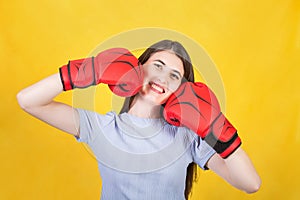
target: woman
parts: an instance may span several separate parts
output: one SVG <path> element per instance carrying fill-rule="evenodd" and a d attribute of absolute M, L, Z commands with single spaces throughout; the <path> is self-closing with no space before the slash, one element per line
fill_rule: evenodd
<path fill-rule="evenodd" d="M 163 40 L 149 47 L 139 58 L 139 62 L 143 69 L 144 75 L 144 83 L 138 93 L 126 99 L 120 114 L 112 112 L 102 115 L 90 111 L 74 108 L 63 103 L 53 101 L 54 98 L 64 90 L 60 74 L 54 74 L 29 87 L 22 90 L 17 96 L 20 106 L 27 112 L 51 125 L 75 136 L 79 140 L 88 144 L 97 158 L 103 184 L 101 195 L 101 199 L 187 199 L 190 192 L 197 165 L 203 169 L 208 169 L 212 170 L 233 186 L 248 193 L 256 192 L 259 188 L 261 181 L 249 158 L 240 146 L 226 160 L 221 157 L 204 141 L 192 131 L 184 127 L 176 127 L 169 124 L 162 118 L 162 106 L 170 96 L 185 81 L 194 82 L 194 74 L 189 56 L 184 48 L 180 43 L 168 40 Z M 103 138 L 105 138 L 124 152 L 129 152 L 136 155 L 149 155 L 153 152 L 161 152 L 169 144 L 176 140 L 178 145 L 184 146 L 182 151 L 175 155 L 174 159 L 167 160 L 174 155 L 164 154 L 155 157 L 160 161 L 137 159 L 124 156 L 106 149 L 99 143 L 103 142 Z M 140 132 L 148 133 L 140 138 Z M 109 160 L 103 157 L 109 154 Z M 179 146 L 173 146 L 174 151 Z"/>

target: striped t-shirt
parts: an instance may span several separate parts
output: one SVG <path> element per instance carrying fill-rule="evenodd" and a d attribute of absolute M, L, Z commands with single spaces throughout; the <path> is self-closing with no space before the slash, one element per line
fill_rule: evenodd
<path fill-rule="evenodd" d="M 90 111 L 81 109 L 77 109 L 80 117 L 80 136 L 77 141 L 86 143 L 93 153 L 97 161 L 102 183 L 101 200 L 121 200 L 126 199 L 135 200 L 150 200 L 154 199 L 158 200 L 162 199 L 183 200 L 184 196 L 186 174 L 186 170 L 189 163 L 194 162 L 204 169 L 206 164 L 209 159 L 215 152 L 209 145 L 193 132 L 189 129 L 184 127 L 176 127 L 167 123 L 164 119 L 140 118 L 127 113 L 117 114 L 114 112 L 109 112 L 104 115 Z"/>

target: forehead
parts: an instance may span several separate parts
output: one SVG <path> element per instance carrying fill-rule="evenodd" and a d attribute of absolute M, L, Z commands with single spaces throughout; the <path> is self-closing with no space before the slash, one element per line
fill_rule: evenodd
<path fill-rule="evenodd" d="M 148 61 L 153 62 L 160 60 L 161 61 L 168 67 L 169 67 L 172 69 L 179 71 L 182 76 L 184 73 L 184 69 L 183 64 L 181 60 L 174 52 L 170 51 L 159 51 L 161 52 L 157 52 L 151 55 Z"/>

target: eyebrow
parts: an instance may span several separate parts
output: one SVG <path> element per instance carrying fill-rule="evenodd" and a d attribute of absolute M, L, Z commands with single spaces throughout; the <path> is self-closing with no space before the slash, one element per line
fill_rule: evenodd
<path fill-rule="evenodd" d="M 181 76 L 182 78 L 182 76 L 178 70 L 172 69 L 173 72 L 178 74 L 180 78 Z M 167 65 L 161 60 L 157 59 L 158 60 L 153 60 L 159 62 L 165 66 Z"/>
<path fill-rule="evenodd" d="M 166 65 L 164 62 L 158 59 L 153 61 L 157 61 L 164 65 Z"/>

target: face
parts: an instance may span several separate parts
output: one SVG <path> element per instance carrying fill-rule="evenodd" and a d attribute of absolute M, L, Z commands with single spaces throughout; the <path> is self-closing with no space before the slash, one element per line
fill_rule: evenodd
<path fill-rule="evenodd" d="M 155 104 L 159 105 L 164 103 L 173 92 L 180 86 L 184 73 L 184 69 L 183 64 L 180 58 L 176 56 L 176 54 L 171 51 L 161 51 L 155 53 L 148 59 L 146 63 L 143 64 L 144 74 L 145 72 L 144 84 L 142 89 L 140 93 L 144 100 L 148 100 Z"/>

